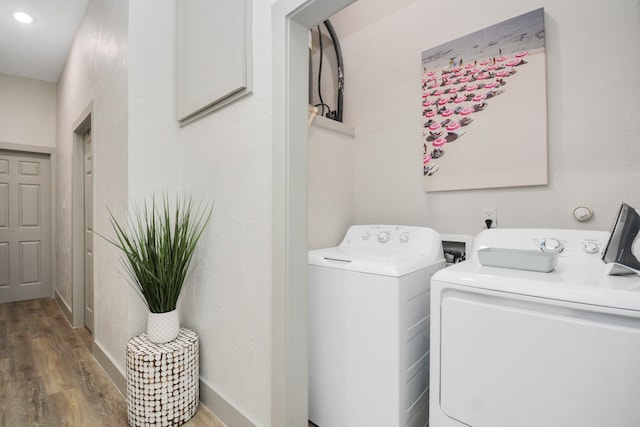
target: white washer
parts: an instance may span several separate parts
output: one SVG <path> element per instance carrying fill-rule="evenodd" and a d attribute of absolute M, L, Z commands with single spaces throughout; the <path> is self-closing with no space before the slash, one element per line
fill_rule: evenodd
<path fill-rule="evenodd" d="M 640 278 L 606 276 L 600 254 L 609 237 L 608 232 L 577 230 L 530 229 L 492 229 L 480 233 L 474 240 L 474 248 L 470 260 L 440 271 L 432 277 L 431 335 L 430 427 L 460 426 L 489 427 L 565 427 L 640 426 Z M 542 243 L 547 247 L 562 250 L 554 270 L 547 273 L 484 266 L 478 261 L 477 249 L 487 247 L 540 250 Z"/>
<path fill-rule="evenodd" d="M 420 227 L 373 225 L 351 226 L 339 247 L 309 251 L 309 420 L 321 427 L 365 427 L 423 426 L 428 422 L 429 350 L 429 286 L 431 275 L 445 264 L 440 236 L 433 229 Z"/>

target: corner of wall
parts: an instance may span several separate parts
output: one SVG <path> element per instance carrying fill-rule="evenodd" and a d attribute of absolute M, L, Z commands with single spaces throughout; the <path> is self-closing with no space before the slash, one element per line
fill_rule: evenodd
<path fill-rule="evenodd" d="M 127 393 L 127 384 L 125 375 L 113 362 L 111 357 L 103 350 L 99 343 L 94 342 L 92 348 L 92 354 L 100 366 L 105 372 L 120 394 L 126 399 Z"/>
<path fill-rule="evenodd" d="M 226 425 L 237 427 L 254 427 L 257 425 L 252 422 L 239 411 L 204 381 L 201 378 L 200 383 L 200 400 L 204 406 L 208 409 L 221 421 Z"/>
<path fill-rule="evenodd" d="M 72 313 L 69 305 L 64 299 L 58 292 L 57 289 L 54 289 L 54 299 L 62 312 L 64 316 L 71 326 L 72 325 L 73 325 Z"/>

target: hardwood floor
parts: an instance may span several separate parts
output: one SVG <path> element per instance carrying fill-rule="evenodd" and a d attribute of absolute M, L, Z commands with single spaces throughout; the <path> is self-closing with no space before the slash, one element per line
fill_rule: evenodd
<path fill-rule="evenodd" d="M 53 299 L 39 299 L 29 301 L 0 304 L 0 427 L 41 426 L 67 426 L 71 427 L 100 426 L 127 426 L 127 409 L 126 402 L 91 355 L 91 334 L 84 328 L 72 329 Z M 191 427 L 202 427 L 206 426 L 225 427 L 205 408 L 200 406 L 198 413 L 184 426 Z"/>

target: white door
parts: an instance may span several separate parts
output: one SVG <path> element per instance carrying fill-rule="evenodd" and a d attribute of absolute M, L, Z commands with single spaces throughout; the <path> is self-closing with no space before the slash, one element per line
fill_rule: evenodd
<path fill-rule="evenodd" d="M 45 154 L 0 150 L 0 303 L 18 301 L 52 296 L 51 286 L 50 219 L 50 156 Z"/>
<path fill-rule="evenodd" d="M 94 292 L 93 269 L 93 145 L 91 142 L 91 130 L 89 129 L 84 135 L 84 237 L 84 262 L 85 310 L 85 326 L 91 331 L 93 331 L 94 325 Z"/>

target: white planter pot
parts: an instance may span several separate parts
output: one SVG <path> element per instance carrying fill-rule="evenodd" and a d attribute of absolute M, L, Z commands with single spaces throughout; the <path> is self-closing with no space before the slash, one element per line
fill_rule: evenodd
<path fill-rule="evenodd" d="M 149 341 L 158 344 L 166 343 L 172 341 L 177 338 L 180 329 L 178 312 L 177 309 L 172 311 L 163 313 L 155 313 L 149 312 L 147 323 L 147 333 Z"/>

